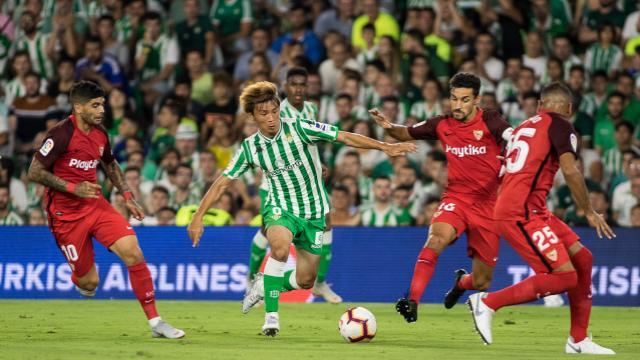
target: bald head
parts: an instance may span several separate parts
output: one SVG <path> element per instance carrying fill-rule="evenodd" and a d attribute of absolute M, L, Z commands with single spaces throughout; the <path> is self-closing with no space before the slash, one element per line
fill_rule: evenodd
<path fill-rule="evenodd" d="M 560 82 L 554 82 L 544 87 L 541 92 L 541 96 L 539 105 L 539 109 L 543 109 L 555 112 L 565 117 L 570 117 L 572 114 L 572 102 L 573 96 L 571 90 L 564 84 Z"/>

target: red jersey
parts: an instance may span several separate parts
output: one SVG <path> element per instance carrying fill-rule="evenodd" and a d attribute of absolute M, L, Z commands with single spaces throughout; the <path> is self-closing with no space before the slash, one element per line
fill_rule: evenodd
<path fill-rule="evenodd" d="M 440 140 L 444 147 L 448 165 L 448 184 L 445 192 L 458 196 L 475 200 L 494 200 L 497 193 L 501 163 L 498 157 L 502 151 L 503 133 L 511 127 L 497 111 L 478 109 L 476 117 L 467 122 L 462 122 L 449 115 L 433 117 L 408 128 L 409 133 L 414 139 L 435 140 Z"/>
<path fill-rule="evenodd" d="M 35 154 L 35 158 L 56 176 L 69 182 L 78 183 L 85 181 L 97 183 L 97 168 L 101 160 L 106 165 L 114 161 L 107 134 L 102 127 L 93 126 L 87 135 L 77 128 L 76 118 L 72 115 L 67 119 L 61 121 L 54 127 L 50 129 L 41 147 Z M 65 192 L 61 192 L 47 188 L 45 194 L 45 199 L 48 216 L 64 221 L 75 220 L 84 217 L 93 210 L 100 199 L 84 198 Z"/>
<path fill-rule="evenodd" d="M 532 214 L 547 212 L 546 199 L 559 166 L 559 156 L 569 151 L 577 156 L 578 139 L 571 123 L 555 113 L 543 111 L 525 121 L 515 129 L 507 147 L 507 153 L 505 163 L 506 172 L 502 181 L 494 213 L 496 220 L 528 220 Z"/>

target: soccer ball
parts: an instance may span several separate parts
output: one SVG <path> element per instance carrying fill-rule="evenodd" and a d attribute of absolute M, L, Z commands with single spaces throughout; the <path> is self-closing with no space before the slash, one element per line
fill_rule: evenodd
<path fill-rule="evenodd" d="M 372 340 L 376 334 L 377 330 L 377 325 L 375 317 L 370 311 L 363 307 L 355 307 L 349 309 L 342 314 L 339 321 L 339 331 L 342 337 L 348 342 L 368 342 Z"/>

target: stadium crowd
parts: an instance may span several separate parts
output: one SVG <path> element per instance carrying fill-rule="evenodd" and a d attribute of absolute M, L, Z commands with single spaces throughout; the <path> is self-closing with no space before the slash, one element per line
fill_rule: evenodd
<path fill-rule="evenodd" d="M 40 149 L 47 130 L 70 113 L 68 90 L 76 79 L 97 81 L 108 93 L 104 125 L 110 135 L 113 151 L 135 196 L 148 216 L 141 222 L 131 219 L 133 225 L 186 225 L 206 189 L 226 167 L 242 139 L 258 130 L 256 124 L 239 109 L 237 97 L 241 88 L 255 81 L 273 80 L 286 96 L 286 72 L 295 67 L 307 68 L 306 98 L 316 106 L 319 120 L 353 132 L 392 142 L 374 123 L 366 110 L 376 107 L 396 123 L 413 124 L 449 111 L 447 80 L 458 71 L 472 72 L 482 78 L 481 107 L 500 110 L 513 127 L 536 113 L 539 88 L 552 81 L 564 81 L 575 93 L 573 123 L 580 136 L 581 162 L 595 210 L 604 214 L 613 225 L 640 227 L 640 2 L 631 0 L 413 0 L 395 1 L 373 0 L 296 1 L 278 0 L 102 0 L 0 0 L 0 225 L 46 225 L 47 218 L 43 208 L 44 187 L 28 180 L 25 173 L 33 154 Z M 381 152 L 326 145 L 321 150 L 327 170 L 326 181 L 331 193 L 333 225 L 400 226 L 429 224 L 447 180 L 446 150 L 437 143 L 419 142 L 419 152 L 408 157 L 389 159 Z M 258 188 L 262 174 L 254 172 L 235 185 L 204 219 L 208 225 L 260 225 Z M 569 189 L 559 176 L 548 206 L 572 226 L 587 226 L 586 218 L 575 208 Z M 127 217 L 122 198 L 102 176 L 103 194 Z"/>

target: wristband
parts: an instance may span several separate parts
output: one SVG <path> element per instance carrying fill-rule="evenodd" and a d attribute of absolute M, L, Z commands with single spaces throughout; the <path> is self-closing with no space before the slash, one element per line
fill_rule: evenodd
<path fill-rule="evenodd" d="M 75 191 L 76 185 L 75 183 L 67 182 L 66 187 L 66 191 L 73 194 Z"/>
<path fill-rule="evenodd" d="M 124 193 L 122 194 L 126 202 L 127 201 L 132 200 L 133 198 L 133 194 L 129 191 L 124 191 L 126 192 L 122 192 Z"/>

